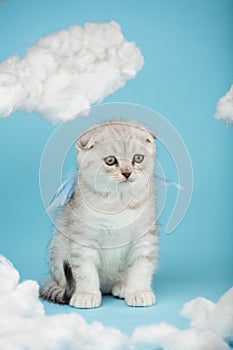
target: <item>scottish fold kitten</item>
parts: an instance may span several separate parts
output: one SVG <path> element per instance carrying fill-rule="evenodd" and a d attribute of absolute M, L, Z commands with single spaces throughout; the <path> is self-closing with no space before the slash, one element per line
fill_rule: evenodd
<path fill-rule="evenodd" d="M 134 306 L 149 306 L 155 304 L 155 296 L 151 287 L 152 277 L 157 265 L 158 251 L 158 239 L 156 230 L 154 181 L 153 173 L 156 151 L 154 140 L 155 136 L 153 132 L 143 125 L 133 121 L 110 121 L 90 128 L 79 137 L 76 145 L 79 167 L 74 194 L 61 212 L 57 225 L 57 232 L 51 243 L 50 256 L 51 276 L 39 293 L 45 299 L 56 303 L 67 304 L 79 308 L 92 308 L 100 306 L 102 293 L 112 293 L 114 297 L 124 298 L 127 305 Z"/>

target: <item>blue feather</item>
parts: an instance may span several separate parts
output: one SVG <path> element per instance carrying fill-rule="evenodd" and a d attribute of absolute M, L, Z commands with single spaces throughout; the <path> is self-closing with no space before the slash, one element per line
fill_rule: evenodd
<path fill-rule="evenodd" d="M 179 190 L 182 191 L 186 189 L 178 183 L 171 181 L 156 174 L 155 177 L 158 181 L 159 182 L 160 182 L 164 185 L 168 187 L 169 186 L 175 187 Z"/>
<path fill-rule="evenodd" d="M 69 200 L 73 194 L 75 190 L 75 185 L 77 174 L 77 169 L 76 171 L 71 173 L 58 189 L 52 198 L 47 209 L 47 212 L 50 212 L 64 206 Z"/>

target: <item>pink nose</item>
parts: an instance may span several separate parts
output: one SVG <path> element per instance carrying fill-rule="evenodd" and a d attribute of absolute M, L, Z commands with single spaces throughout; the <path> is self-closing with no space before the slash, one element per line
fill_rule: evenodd
<path fill-rule="evenodd" d="M 127 180 L 131 174 L 131 172 L 122 172 L 122 174 Z"/>

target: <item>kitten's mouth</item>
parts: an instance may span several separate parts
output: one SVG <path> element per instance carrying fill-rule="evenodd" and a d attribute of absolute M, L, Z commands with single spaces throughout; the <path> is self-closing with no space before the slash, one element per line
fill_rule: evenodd
<path fill-rule="evenodd" d="M 127 178 L 129 179 L 124 179 L 119 182 L 121 183 L 131 183 L 135 180 L 131 179 Z"/>

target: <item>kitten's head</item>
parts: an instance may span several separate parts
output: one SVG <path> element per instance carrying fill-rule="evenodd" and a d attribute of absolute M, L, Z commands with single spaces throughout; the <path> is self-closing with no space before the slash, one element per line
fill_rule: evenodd
<path fill-rule="evenodd" d="M 155 154 L 156 153 L 154 140 L 155 136 L 154 132 L 150 130 L 145 126 L 134 121 L 110 121 L 112 122 L 103 123 L 89 129 L 80 136 L 77 142 L 76 146 L 78 153 L 79 171 L 83 179 L 91 186 L 100 186 L 108 188 L 112 185 L 119 185 L 118 188 L 125 188 L 127 186 L 141 182 L 147 182 L 151 177 L 153 173 Z"/>

